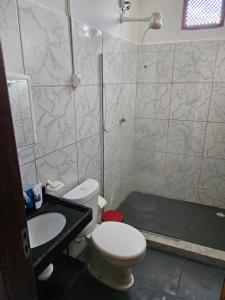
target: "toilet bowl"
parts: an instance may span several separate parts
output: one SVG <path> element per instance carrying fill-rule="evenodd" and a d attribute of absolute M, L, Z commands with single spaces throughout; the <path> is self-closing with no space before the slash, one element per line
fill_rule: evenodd
<path fill-rule="evenodd" d="M 81 233 L 78 238 L 81 239 L 88 240 L 88 244 L 91 249 L 91 256 L 88 268 L 90 274 L 99 281 L 115 290 L 122 291 L 128 290 L 134 284 L 134 278 L 131 270 L 144 256 L 146 249 L 146 241 L 143 235 L 138 230 L 131 226 L 123 223 L 115 222 L 105 222 L 97 226 L 98 214 L 98 197 L 99 185 L 97 181 L 92 179 L 88 179 L 77 187 L 63 196 L 64 200 L 73 203 L 78 203 L 92 208 L 93 214 L 93 219 Z M 73 248 L 77 243 L 72 243 Z"/>

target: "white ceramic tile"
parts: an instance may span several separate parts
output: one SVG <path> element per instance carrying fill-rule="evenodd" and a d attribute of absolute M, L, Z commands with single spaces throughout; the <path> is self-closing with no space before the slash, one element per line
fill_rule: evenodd
<path fill-rule="evenodd" d="M 122 68 L 123 54 L 121 53 L 107 53 L 103 55 L 103 82 L 106 83 L 110 84 L 115 83 L 122 83 L 122 79 L 123 67 Z"/>
<path fill-rule="evenodd" d="M 136 83 L 137 77 L 137 53 L 124 53 L 123 56 L 123 61 L 122 78 L 122 82 L 125 83 Z"/>
<path fill-rule="evenodd" d="M 119 126 L 117 126 L 112 129 L 112 130 L 108 132 L 104 132 L 104 166 L 105 170 L 110 169 L 114 164 L 118 162 L 120 165 L 121 153 L 121 131 Z"/>
<path fill-rule="evenodd" d="M 0 5 L 0 33 L 3 50 L 5 65 L 7 73 L 8 72 L 23 74 L 24 72 L 23 68 L 22 55 L 20 40 L 19 30 L 18 23 L 17 7 L 16 0 L 1 0 Z"/>
<path fill-rule="evenodd" d="M 68 19 L 65 15 L 54 12 L 26 0 L 19 0 L 19 11 L 21 31 L 25 68 L 26 74 L 30 76 L 33 85 L 40 85 L 44 86 L 49 85 L 66 85 L 71 84 L 71 76 L 72 72 L 70 44 Z"/>
<path fill-rule="evenodd" d="M 204 155 L 209 157 L 225 159 L 225 123 L 208 123 L 204 150 Z"/>
<path fill-rule="evenodd" d="M 24 134 L 25 140 L 25 144 L 26 146 L 30 145 L 34 143 L 34 137 L 33 122 L 31 118 L 27 118 L 29 119 L 25 119 L 22 121 L 23 125 Z"/>
<path fill-rule="evenodd" d="M 136 44 L 135 43 L 124 40 L 123 41 L 123 52 L 126 53 L 133 52 L 137 52 L 137 48 L 138 48 Z"/>
<path fill-rule="evenodd" d="M 100 135 L 96 135 L 88 139 L 82 141 L 77 144 L 78 158 L 79 181 L 80 183 L 89 178 L 94 178 L 98 177 L 101 173 L 102 172 L 101 167 L 101 142 Z"/>
<path fill-rule="evenodd" d="M 225 84 L 221 83 L 221 84 L 218 83 L 216 84 L 217 83 L 213 84 L 212 95 L 211 103 L 210 107 L 209 116 L 209 121 L 218 122 L 225 122 Z"/>
<path fill-rule="evenodd" d="M 136 112 L 136 116 L 139 117 L 156 118 L 167 119 L 169 116 L 170 99 L 171 89 L 171 85 L 169 84 L 139 84 L 141 83 L 137 84 L 137 89 Z"/>
<path fill-rule="evenodd" d="M 224 41 L 219 41 L 218 48 L 217 58 L 214 79 L 215 82 L 225 82 L 225 41 L 223 40 Z"/>
<path fill-rule="evenodd" d="M 87 138 L 95 134 L 100 132 L 100 90 L 99 92 L 100 87 L 96 85 L 90 86 L 82 86 L 78 87 L 75 91 L 75 96 L 76 118 L 76 123 L 77 137 L 77 141 L 82 139 Z"/>
<path fill-rule="evenodd" d="M 74 22 L 73 32 L 74 40 L 74 56 L 76 59 L 76 73 L 81 76 L 81 85 L 90 84 L 100 84 L 100 63 L 99 65 L 100 59 L 99 54 L 102 53 L 102 32 L 91 27 L 86 24 L 79 22 Z"/>
<path fill-rule="evenodd" d="M 164 153 L 147 151 L 139 150 L 135 150 L 135 184 L 140 187 L 144 189 L 148 188 L 148 193 L 159 195 L 163 195 L 165 184 L 165 162 L 166 154 Z"/>
<path fill-rule="evenodd" d="M 208 112 L 209 108 L 212 84 L 204 83 L 176 83 L 172 85 L 171 107 L 170 110 L 170 118 L 180 120 L 204 121 L 207 121 L 208 117 Z"/>
<path fill-rule="evenodd" d="M 35 118 L 36 126 L 37 138 L 36 157 L 40 157 L 61 148 L 71 144 L 75 142 L 76 138 L 75 127 L 75 111 L 73 90 L 72 87 L 47 87 L 39 88 L 35 87 L 37 88 L 33 88 L 33 97 Z"/>
<path fill-rule="evenodd" d="M 199 192 L 202 197 L 203 202 L 204 201 L 204 197 L 207 201 L 209 201 L 216 206 L 221 207 L 225 207 L 225 202 L 224 198 L 225 190 L 225 160 L 216 159 L 208 158 L 204 158 L 203 160 L 200 181 L 200 185 Z"/>
<path fill-rule="evenodd" d="M 123 84 L 121 87 L 122 90 L 120 100 L 120 118 L 124 118 L 127 120 L 125 121 L 130 120 L 135 118 L 135 109 L 136 91 L 136 84 Z"/>
<path fill-rule="evenodd" d="M 139 52 L 143 52 L 156 51 L 173 51 L 175 47 L 175 44 L 169 43 L 163 43 L 161 44 L 153 44 L 139 45 L 138 48 Z"/>
<path fill-rule="evenodd" d="M 20 167 L 21 176 L 22 184 L 24 190 L 33 185 L 37 183 L 36 170 L 35 166 L 35 162 L 34 161 Z"/>
<path fill-rule="evenodd" d="M 18 157 L 20 166 L 21 166 L 28 163 L 32 161 L 34 161 L 35 158 L 34 153 L 34 146 L 33 145 L 20 149 L 18 149 Z"/>
<path fill-rule="evenodd" d="M 72 145 L 57 151 L 39 159 L 36 161 L 37 167 L 38 180 L 40 180 L 44 186 L 48 180 L 58 180 L 64 182 L 65 186 L 62 192 L 65 193 L 78 184 L 77 156 L 76 145 Z"/>
<path fill-rule="evenodd" d="M 120 177 L 120 163 L 116 162 L 112 167 L 105 170 L 104 175 L 105 176 L 104 183 L 104 195 L 107 200 L 107 208 L 105 209 L 117 209 L 120 204 L 123 200 L 121 196 Z"/>
<path fill-rule="evenodd" d="M 166 120 L 148 119 L 136 119 L 135 130 L 135 147 L 138 149 L 154 151 L 160 151 L 165 152 L 166 150 L 167 137 L 168 127 L 168 121 Z"/>
<path fill-rule="evenodd" d="M 138 55 L 137 79 L 137 82 L 142 83 L 168 83 L 172 81 L 172 77 L 173 63 L 174 52 L 172 51 L 161 51 L 155 52 L 151 51 L 153 52 L 140 52 Z"/>
<path fill-rule="evenodd" d="M 170 120 L 169 123 L 168 141 L 167 150 L 168 152 L 188 155 L 202 155 L 203 150 L 204 140 L 206 129 L 206 122 L 198 122 L 184 121 Z"/>
<path fill-rule="evenodd" d="M 26 80 L 20 80 L 22 81 L 17 81 L 18 90 L 19 100 L 20 98 L 21 114 L 21 118 L 23 119 L 27 118 L 31 118 L 32 114 L 31 109 L 31 101 L 29 91 L 28 81 Z"/>
<path fill-rule="evenodd" d="M 15 135 L 16 143 L 17 145 L 17 149 L 27 146 L 26 145 L 24 133 L 22 120 L 18 120 L 20 121 L 14 121 L 13 123 Z"/>
<path fill-rule="evenodd" d="M 205 42 L 196 42 L 182 43 L 176 44 L 174 68 L 173 79 L 174 82 L 212 82 L 214 73 L 216 57 L 217 49 L 217 41 L 207 41 Z"/>
<path fill-rule="evenodd" d="M 8 84 L 8 90 L 10 102 L 12 117 L 14 121 L 21 120 L 22 118 L 21 107 L 20 103 L 20 99 L 18 91 L 18 87 L 17 82 L 12 82 Z"/>
<path fill-rule="evenodd" d="M 115 36 L 111 35 L 107 33 L 103 33 L 103 53 L 118 53 L 123 51 L 123 40 Z"/>
<path fill-rule="evenodd" d="M 197 189 L 199 180 L 201 165 L 201 158 L 194 156 L 185 156 L 177 154 L 172 154 L 166 153 L 166 168 L 165 173 L 166 181 L 165 196 L 173 198 L 180 200 L 187 200 L 193 197 L 197 193 Z"/>
<path fill-rule="evenodd" d="M 120 102 L 122 97 L 122 100 L 124 96 L 122 95 L 123 91 L 122 87 L 124 86 L 120 84 L 105 84 L 104 86 L 103 93 L 103 97 L 104 105 L 103 103 L 104 115 L 104 127 L 110 129 L 119 124 L 120 118 Z M 122 102 L 123 104 L 123 99 Z"/>

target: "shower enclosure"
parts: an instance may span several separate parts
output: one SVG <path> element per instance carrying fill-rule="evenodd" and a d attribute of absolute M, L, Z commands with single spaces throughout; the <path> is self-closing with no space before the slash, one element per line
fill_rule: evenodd
<path fill-rule="evenodd" d="M 162 44 L 120 47 L 120 42 L 118 38 L 110 48 L 104 49 L 102 59 L 103 70 L 102 75 L 103 120 L 104 130 L 104 195 L 109 202 L 108 207 L 114 209 L 118 208 L 125 213 L 127 222 L 143 230 L 167 236 L 216 249 L 225 250 L 225 243 L 223 237 L 223 229 L 225 229 L 225 158 L 224 152 L 225 146 L 225 118 L 223 113 L 225 92 L 225 71 L 221 66 L 224 55 L 225 41 L 209 41 L 172 44 Z"/>

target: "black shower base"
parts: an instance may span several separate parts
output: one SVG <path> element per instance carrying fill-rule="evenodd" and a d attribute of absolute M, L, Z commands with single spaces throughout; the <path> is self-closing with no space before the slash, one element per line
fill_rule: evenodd
<path fill-rule="evenodd" d="M 225 210 L 209 206 L 182 201 L 153 195 L 145 194 L 138 192 L 132 192 L 124 201 L 118 209 L 125 214 L 126 218 L 125 222 L 139 229 L 152 232 L 197 244 L 220 250 L 225 251 L 225 218 L 218 217 L 216 213 L 223 213 L 225 216 Z"/>

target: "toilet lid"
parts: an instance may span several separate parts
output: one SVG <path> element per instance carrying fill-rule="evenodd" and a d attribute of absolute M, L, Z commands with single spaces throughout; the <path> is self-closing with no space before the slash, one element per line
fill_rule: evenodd
<path fill-rule="evenodd" d="M 146 248 L 146 241 L 144 237 L 138 230 L 131 226 L 123 223 L 113 222 L 104 222 L 93 232 L 91 238 L 95 247 L 100 251 L 107 255 L 121 259 L 131 259 L 143 254 Z"/>

